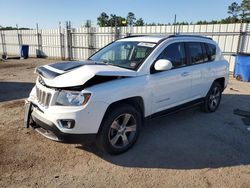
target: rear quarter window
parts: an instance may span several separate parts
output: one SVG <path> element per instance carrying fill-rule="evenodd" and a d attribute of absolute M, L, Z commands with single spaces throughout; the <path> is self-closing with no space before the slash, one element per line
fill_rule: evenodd
<path fill-rule="evenodd" d="M 214 61 L 216 56 L 216 45 L 207 43 L 206 44 L 208 57 L 209 61 Z"/>

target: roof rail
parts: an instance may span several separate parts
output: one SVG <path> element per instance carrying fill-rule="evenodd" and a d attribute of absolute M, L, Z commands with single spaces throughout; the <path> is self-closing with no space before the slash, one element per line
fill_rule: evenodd
<path fill-rule="evenodd" d="M 150 35 L 130 35 L 123 37 L 123 39 L 128 38 L 139 37 L 143 37 L 148 36 Z"/>
<path fill-rule="evenodd" d="M 176 35 L 171 35 L 167 38 L 178 37 L 191 37 L 202 38 L 212 40 L 212 38 L 200 35 L 194 35 L 190 34 L 192 35 L 182 34 L 174 34 Z"/>
<path fill-rule="evenodd" d="M 173 34 L 171 35 L 166 35 L 163 39 L 162 37 L 161 41 L 169 38 L 180 37 L 193 37 L 207 39 L 212 40 L 212 38 L 200 35 L 190 34 L 191 35 L 185 34 Z M 131 35 L 123 37 L 123 39 L 127 38 L 140 37 L 155 36 L 160 36 L 158 35 L 147 35 L 143 34 L 145 35 Z M 163 34 L 162 36 L 164 36 Z"/>

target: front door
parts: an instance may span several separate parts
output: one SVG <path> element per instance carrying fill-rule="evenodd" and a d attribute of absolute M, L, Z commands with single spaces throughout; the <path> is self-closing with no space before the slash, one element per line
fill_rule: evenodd
<path fill-rule="evenodd" d="M 190 71 L 191 66 L 186 66 L 187 64 L 186 52 L 184 43 L 172 43 L 166 47 L 157 59 L 166 59 L 172 62 L 173 68 L 170 70 L 160 72 L 156 72 L 153 70 L 149 76 L 149 85 L 151 90 L 152 102 L 152 113 L 160 112 L 160 111 L 179 105 L 189 101 L 191 89 L 192 74 L 191 76 Z"/>

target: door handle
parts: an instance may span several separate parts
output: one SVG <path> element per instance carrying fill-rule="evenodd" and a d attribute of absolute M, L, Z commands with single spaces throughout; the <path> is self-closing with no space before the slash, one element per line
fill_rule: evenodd
<path fill-rule="evenodd" d="M 190 73 L 188 72 L 184 72 L 180 75 L 184 77 L 189 76 Z"/>

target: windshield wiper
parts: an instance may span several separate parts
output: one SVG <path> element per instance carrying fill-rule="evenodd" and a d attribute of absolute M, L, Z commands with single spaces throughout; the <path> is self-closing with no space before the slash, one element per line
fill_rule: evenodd
<path fill-rule="evenodd" d="M 102 60 L 96 61 L 89 59 L 92 61 L 94 61 L 95 64 L 104 64 L 102 65 L 106 64 L 104 65 L 109 65 L 122 68 L 132 70 L 134 70 L 127 67 L 121 66 L 114 63 L 109 62 L 111 61 L 106 60 Z"/>
<path fill-rule="evenodd" d="M 114 66 L 119 66 L 115 64 L 110 62 L 111 61 L 106 60 L 102 60 L 99 62 L 105 63 L 103 64 Z"/>

